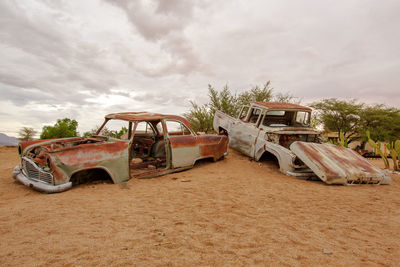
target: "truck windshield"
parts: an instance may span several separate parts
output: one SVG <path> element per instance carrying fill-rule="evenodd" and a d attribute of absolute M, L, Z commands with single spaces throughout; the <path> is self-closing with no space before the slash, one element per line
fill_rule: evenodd
<path fill-rule="evenodd" d="M 270 110 L 269 112 L 268 110 L 264 118 L 263 123 L 264 126 L 276 127 L 280 127 L 289 126 L 290 124 L 291 119 L 290 112 L 287 112 L 283 110 Z"/>
<path fill-rule="evenodd" d="M 295 121 L 296 123 L 304 126 L 308 126 L 310 121 L 310 113 L 308 112 L 298 111 L 296 115 L 296 119 Z"/>
<path fill-rule="evenodd" d="M 280 127 L 291 126 L 298 127 L 309 126 L 310 118 L 310 113 L 305 111 L 298 111 L 278 110 L 269 110 L 271 111 L 267 111 L 262 124 L 265 126 L 276 127 Z"/>

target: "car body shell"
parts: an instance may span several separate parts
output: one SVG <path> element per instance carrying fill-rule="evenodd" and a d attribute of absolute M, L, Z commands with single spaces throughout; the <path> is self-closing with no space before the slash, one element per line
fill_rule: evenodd
<path fill-rule="evenodd" d="M 29 141 L 19 143 L 19 151 L 21 158 L 21 166 L 16 166 L 12 176 L 24 184 L 40 191 L 49 192 L 60 192 L 69 189 L 72 185 L 71 179 L 75 174 L 90 170 L 100 170 L 105 172 L 114 183 L 120 183 L 128 180 L 133 177 L 144 178 L 157 176 L 193 167 L 197 159 L 210 158 L 215 161 L 227 154 L 228 138 L 222 135 L 198 135 L 192 129 L 189 122 L 183 117 L 172 115 L 157 114 L 145 112 L 127 112 L 125 113 L 115 113 L 105 116 L 105 121 L 94 136 L 86 137 L 79 137 Z M 165 166 L 160 168 L 150 169 L 140 175 L 131 175 L 136 165 L 131 164 L 133 147 L 135 143 L 135 138 L 140 139 L 135 133 L 136 125 L 140 122 L 159 123 L 163 130 L 164 134 L 157 132 L 160 145 L 164 153 L 163 159 Z M 130 126 L 130 136 L 127 140 L 123 140 L 99 135 L 101 130 L 109 120 L 119 120 L 126 121 Z M 178 134 L 170 132 L 166 129 L 166 121 L 178 122 L 188 129 L 188 134 Z"/>
<path fill-rule="evenodd" d="M 283 174 L 306 178 L 318 177 L 327 184 L 352 184 L 356 183 L 375 184 L 390 184 L 390 177 L 382 171 L 350 149 L 333 145 L 325 142 L 318 131 L 310 126 L 311 111 L 309 107 L 288 103 L 255 102 L 243 107 L 236 119 L 220 111 L 216 111 L 213 123 L 214 130 L 228 135 L 230 147 L 239 151 L 257 161 L 264 155 L 273 155 L 278 161 L 280 170 Z"/>

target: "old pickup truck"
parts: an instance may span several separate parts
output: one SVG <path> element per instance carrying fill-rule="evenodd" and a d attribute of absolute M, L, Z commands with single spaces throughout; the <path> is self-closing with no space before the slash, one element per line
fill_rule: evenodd
<path fill-rule="evenodd" d="M 93 176 L 110 178 L 114 183 L 120 183 L 134 177 L 139 178 L 153 177 L 190 168 L 200 159 L 209 158 L 217 160 L 227 155 L 228 138 L 223 135 L 208 135 L 195 133 L 186 119 L 181 116 L 157 114 L 145 112 L 128 112 L 105 115 L 105 121 L 93 136 L 29 141 L 20 143 L 18 148 L 21 159 L 21 165 L 15 167 L 13 174 L 14 178 L 25 185 L 37 190 L 50 193 L 66 191 L 74 184 L 78 184 Z M 116 139 L 103 133 L 115 130 L 126 129 L 126 133 Z"/>
<path fill-rule="evenodd" d="M 310 126 L 311 108 L 295 104 L 271 102 L 252 102 L 251 104 L 242 107 L 236 119 L 220 111 L 216 111 L 213 123 L 214 130 L 222 134 L 228 135 L 230 147 L 239 151 L 257 161 L 266 155 L 274 158 L 278 161 L 280 170 L 284 174 L 307 178 L 316 176 L 327 184 L 390 184 L 390 177 L 386 173 L 350 149 L 326 143 L 319 132 Z"/>

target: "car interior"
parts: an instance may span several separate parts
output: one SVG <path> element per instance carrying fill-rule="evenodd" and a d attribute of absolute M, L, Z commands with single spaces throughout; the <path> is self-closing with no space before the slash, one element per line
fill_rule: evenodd
<path fill-rule="evenodd" d="M 152 121 L 142 121 L 137 123 L 130 149 L 130 172 L 131 176 L 138 177 L 150 175 L 153 173 L 166 168 L 166 154 L 164 137 L 163 128 L 160 120 L 156 120 Z"/>

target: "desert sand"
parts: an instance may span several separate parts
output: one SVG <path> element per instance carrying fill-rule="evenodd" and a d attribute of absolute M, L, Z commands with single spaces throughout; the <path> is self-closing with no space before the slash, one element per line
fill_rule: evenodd
<path fill-rule="evenodd" d="M 232 150 L 225 159 L 217 162 L 200 162 L 191 170 L 151 179 L 132 179 L 124 184 L 94 183 L 81 185 L 60 194 L 45 194 L 34 191 L 14 181 L 11 175 L 13 168 L 20 162 L 15 148 L 0 147 L 0 266 L 154 266 L 229 266 L 279 265 L 288 266 L 298 265 L 365 266 L 398 266 L 400 259 L 400 175 L 392 175 L 392 184 L 388 186 L 360 185 L 350 186 L 330 186 L 318 181 L 305 181 L 281 174 L 273 162 L 255 162 Z M 380 166 L 381 160 L 373 160 Z"/>

